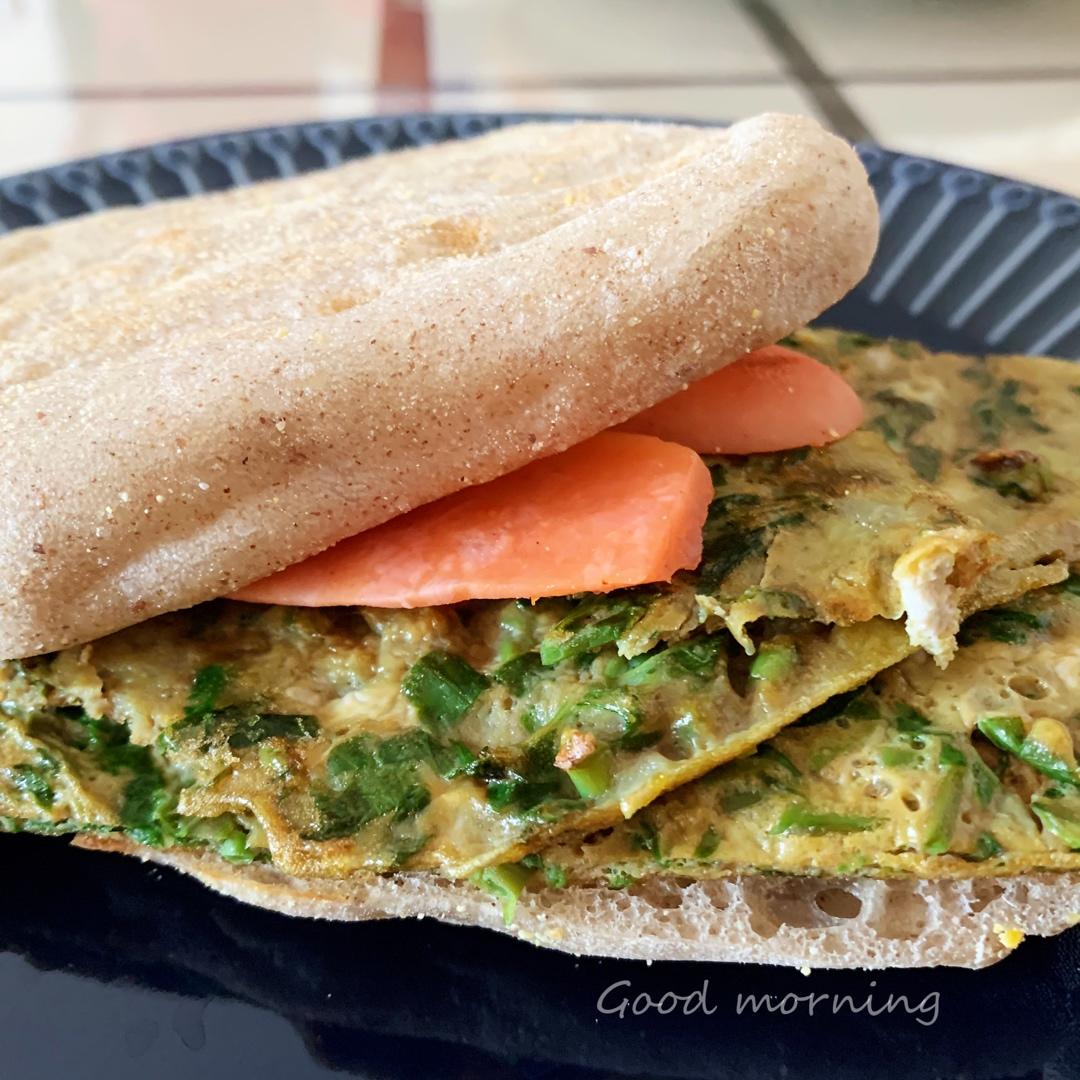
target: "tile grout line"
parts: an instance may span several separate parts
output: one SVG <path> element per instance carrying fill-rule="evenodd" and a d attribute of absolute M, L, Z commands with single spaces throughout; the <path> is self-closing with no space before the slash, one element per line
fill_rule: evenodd
<path fill-rule="evenodd" d="M 873 141 L 873 135 L 867 125 L 803 44 L 780 14 L 765 0 L 738 0 L 739 6 L 779 55 L 787 72 L 798 86 L 813 102 L 826 122 L 840 135 L 852 142 Z"/>

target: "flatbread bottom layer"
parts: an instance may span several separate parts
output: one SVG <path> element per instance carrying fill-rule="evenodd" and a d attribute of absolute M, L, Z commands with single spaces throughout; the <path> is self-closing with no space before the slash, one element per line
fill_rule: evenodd
<path fill-rule="evenodd" d="M 701 881 L 655 876 L 624 890 L 612 890 L 602 883 L 523 892 L 511 927 L 504 926 L 497 901 L 472 886 L 421 873 L 358 876 L 344 882 L 294 878 L 265 865 L 233 866 L 215 855 L 179 849 L 152 849 L 116 837 L 82 836 L 73 841 L 81 847 L 128 854 L 185 872 L 225 896 L 284 914 L 345 921 L 414 917 L 498 930 L 542 946 L 574 954 L 652 960 L 732 961 L 814 968 L 985 967 L 1007 956 L 1026 935 L 1052 936 L 1080 921 L 1080 873 L 1034 873 L 1009 878 L 930 881 L 746 876 Z"/>

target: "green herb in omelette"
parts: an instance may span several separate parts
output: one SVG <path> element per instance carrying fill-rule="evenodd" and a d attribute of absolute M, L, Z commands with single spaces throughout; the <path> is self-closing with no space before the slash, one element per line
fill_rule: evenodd
<path fill-rule="evenodd" d="M 454 727 L 465 715 L 477 699 L 489 686 L 489 680 L 460 657 L 444 651 L 434 651 L 427 654 L 413 665 L 402 680 L 401 691 L 413 703 L 422 722 L 435 733 L 442 733 Z"/>
<path fill-rule="evenodd" d="M 786 678 L 793 672 L 797 664 L 798 656 L 795 646 L 786 644 L 761 646 L 750 665 L 749 677 L 754 680 L 769 683 L 776 682 Z"/>
<path fill-rule="evenodd" d="M 961 644 L 970 644 L 982 638 L 1009 644 L 1025 644 L 1028 640 L 1029 632 L 1044 628 L 1043 618 L 1035 613 L 1007 607 L 999 607 L 976 613 L 968 618 L 962 625 L 958 639 Z"/>
<path fill-rule="evenodd" d="M 608 791 L 612 782 L 612 771 L 613 765 L 611 752 L 602 748 L 595 751 L 577 765 L 567 770 L 567 775 L 582 798 L 596 799 Z"/>
<path fill-rule="evenodd" d="M 618 680 L 625 686 L 636 686 L 689 675 L 702 680 L 710 678 L 715 672 L 719 658 L 724 648 L 724 641 L 721 635 L 711 635 L 693 641 L 665 648 L 656 653 L 642 657 L 638 662 L 631 664 Z"/>
<path fill-rule="evenodd" d="M 614 596 L 591 597 L 582 602 L 547 633 L 540 644 L 539 654 L 544 665 L 553 666 L 565 660 L 591 653 L 617 640 L 643 611 L 642 607 L 631 599 Z"/>
<path fill-rule="evenodd" d="M 1003 381 L 997 388 L 996 392 L 979 399 L 972 407 L 972 415 L 976 430 L 982 442 L 997 445 L 1008 430 L 1029 431 L 1046 435 L 1051 429 L 1039 421 L 1032 406 L 1020 400 L 1020 395 L 1026 388 L 1018 379 L 1010 378 Z"/>
<path fill-rule="evenodd" d="M 781 835 L 789 833 L 803 833 L 813 835 L 820 835 L 828 833 L 862 832 L 875 828 L 880 823 L 877 818 L 866 816 L 817 811 L 797 803 L 793 803 L 786 808 L 769 831 L 773 835 Z"/>
<path fill-rule="evenodd" d="M 1026 503 L 1042 502 L 1047 500 L 1053 491 L 1054 485 L 1050 470 L 1037 454 L 1022 450 L 991 450 L 975 455 L 971 460 L 971 477 L 974 483 L 994 490 L 1004 497 L 1010 497 Z"/>
<path fill-rule="evenodd" d="M 1072 850 L 1080 850 L 1080 816 L 1048 801 L 1036 799 L 1031 802 L 1032 810 L 1046 830 L 1061 840 Z"/>
<path fill-rule="evenodd" d="M 977 721 L 978 728 L 992 743 L 1023 761 L 1039 772 L 1057 782 L 1080 788 L 1080 775 L 1072 765 L 1038 741 L 1026 735 L 1023 722 L 1019 716 L 986 716 Z"/>
<path fill-rule="evenodd" d="M 11 770 L 15 788 L 31 797 L 43 809 L 49 809 L 55 801 L 56 795 L 49 778 L 50 772 L 55 772 L 55 768 L 50 769 L 47 764 L 34 765 L 26 764 L 16 764 Z"/>
<path fill-rule="evenodd" d="M 959 765 L 943 760 L 943 774 L 931 805 L 927 827 L 922 846 L 924 852 L 931 855 L 942 854 L 949 850 L 963 798 L 965 771 L 962 764 Z"/>
<path fill-rule="evenodd" d="M 431 745 L 421 732 L 411 732 L 381 740 L 367 734 L 351 738 L 335 746 L 327 759 L 325 783 L 314 790 L 313 798 L 319 817 L 318 826 L 309 833 L 312 839 L 330 839 L 349 835 L 380 818 L 400 821 L 424 809 L 430 801 L 430 792 L 422 778 L 422 765 L 430 759 Z"/>
<path fill-rule="evenodd" d="M 977 861 L 982 861 L 1002 855 L 1004 849 L 991 832 L 984 831 L 978 836 L 972 856 Z"/>
<path fill-rule="evenodd" d="M 185 726 L 197 724 L 214 710 L 228 682 L 228 673 L 222 665 L 210 664 L 198 670 L 194 677 L 188 701 L 185 707 L 181 724 Z"/>
<path fill-rule="evenodd" d="M 715 852 L 719 844 L 719 836 L 715 828 L 710 825 L 703 832 L 694 851 L 694 857 L 699 860 L 708 860 Z"/>
<path fill-rule="evenodd" d="M 476 872 L 470 879 L 474 884 L 497 898 L 500 904 L 504 923 L 509 926 L 513 920 L 518 900 L 528 880 L 528 870 L 518 864 L 506 863 L 483 868 Z"/>
<path fill-rule="evenodd" d="M 544 666 L 538 651 L 529 651 L 516 656 L 504 662 L 491 673 L 492 680 L 506 687 L 516 697 L 522 696 L 543 670 Z"/>

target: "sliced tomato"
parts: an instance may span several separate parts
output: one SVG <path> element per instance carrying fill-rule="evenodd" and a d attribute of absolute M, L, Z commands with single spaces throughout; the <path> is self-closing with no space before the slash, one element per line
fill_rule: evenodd
<path fill-rule="evenodd" d="M 804 446 L 820 446 L 844 436 L 859 426 L 864 416 L 862 403 L 850 385 L 835 371 L 807 355 L 782 346 L 771 346 L 752 352 L 633 418 L 614 430 L 644 434 L 684 444 L 701 453 L 746 454 L 777 451 Z"/>
<path fill-rule="evenodd" d="M 357 605 L 403 608 L 454 603 L 471 599 L 557 596 L 583 592 L 599 592 L 670 579 L 677 570 L 696 567 L 702 553 L 702 529 L 713 490 L 709 474 L 699 455 L 685 446 L 642 434 L 605 432 L 559 454 L 533 462 L 507 476 L 463 490 L 345 540 L 326 551 L 238 591 L 233 598 L 250 602 L 308 606 Z"/>

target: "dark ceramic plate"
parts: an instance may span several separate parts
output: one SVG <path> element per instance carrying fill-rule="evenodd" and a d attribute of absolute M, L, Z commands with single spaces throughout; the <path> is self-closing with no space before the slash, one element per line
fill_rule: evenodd
<path fill-rule="evenodd" d="M 291 920 L 216 896 L 190 880 L 129 861 L 79 851 L 53 839 L 5 835 L 0 917 L 0 1076 L 31 1078 L 103 1076 L 110 1080 L 327 1076 L 484 1078 L 721 1077 L 1017 1077 L 1054 1079 L 1080 1076 L 1080 938 L 1075 931 L 1053 940 L 1032 940 L 991 970 L 811 974 L 756 967 L 577 960 L 496 935 L 424 922 L 343 925 Z M 1080 359 L 1080 201 L 968 170 L 860 146 L 881 204 L 884 231 L 879 254 L 865 282 L 821 320 L 872 334 L 915 337 L 934 347 L 974 351 L 1047 352 Z M 470 135 L 533 116 L 431 114 L 283 127 L 170 143 L 0 180 L 0 231 L 121 204 L 151 201 L 329 166 L 369 153 Z M 620 1016 L 596 1008 L 608 987 L 607 1007 L 643 994 L 673 1011 Z M 737 1009 L 739 995 L 769 995 L 777 1011 Z M 689 1014 L 674 998 L 695 993 Z"/>

